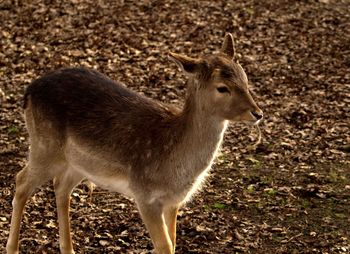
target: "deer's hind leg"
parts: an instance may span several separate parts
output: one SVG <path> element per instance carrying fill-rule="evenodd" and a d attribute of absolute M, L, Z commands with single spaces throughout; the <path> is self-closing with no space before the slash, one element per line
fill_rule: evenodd
<path fill-rule="evenodd" d="M 69 216 L 70 198 L 71 193 L 75 186 L 80 183 L 83 178 L 80 174 L 74 171 L 73 169 L 68 168 L 59 175 L 55 177 L 54 182 L 55 193 L 56 197 L 57 211 L 59 224 L 60 250 L 62 254 L 72 254 L 74 253 L 70 231 L 70 220 Z"/>
<path fill-rule="evenodd" d="M 29 151 L 28 164 L 16 175 L 16 188 L 14 198 L 12 204 L 13 208 L 11 220 L 10 232 L 6 248 L 8 254 L 14 254 L 18 253 L 19 247 L 19 241 L 20 225 L 24 208 L 27 201 L 37 187 L 39 187 L 48 181 L 52 179 L 64 168 L 66 164 L 62 150 L 62 143 L 63 137 L 53 128 L 51 123 L 40 118 L 38 121 L 36 121 L 30 104 L 28 101 L 28 106 L 25 111 L 26 123 L 29 134 L 31 146 Z"/>
<path fill-rule="evenodd" d="M 29 197 L 33 194 L 34 190 L 53 178 L 56 170 L 60 167 L 60 163 L 55 161 L 50 160 L 54 154 L 51 154 L 46 151 L 41 153 L 40 149 L 36 149 L 35 144 L 31 150 L 29 154 L 29 161 L 27 165 L 17 174 L 16 179 L 16 188 L 14 197 L 12 202 L 13 210 L 11 220 L 10 231 L 6 249 L 8 254 L 13 254 L 18 253 L 19 247 L 19 241 L 20 225 L 24 208 L 27 201 Z"/>

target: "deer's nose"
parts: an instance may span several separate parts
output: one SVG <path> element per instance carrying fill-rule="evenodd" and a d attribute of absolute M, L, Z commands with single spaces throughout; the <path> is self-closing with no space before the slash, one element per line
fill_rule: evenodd
<path fill-rule="evenodd" d="M 257 120 L 261 120 L 263 117 L 263 113 L 262 112 L 252 111 L 251 113 Z"/>

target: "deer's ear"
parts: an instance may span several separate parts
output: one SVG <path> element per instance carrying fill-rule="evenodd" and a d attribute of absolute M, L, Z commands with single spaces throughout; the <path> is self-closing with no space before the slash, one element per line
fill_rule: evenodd
<path fill-rule="evenodd" d="M 235 55 L 234 42 L 233 37 L 231 33 L 227 33 L 221 49 L 222 53 L 223 53 L 232 59 L 234 59 Z"/>
<path fill-rule="evenodd" d="M 169 58 L 175 62 L 186 74 L 193 74 L 199 70 L 200 65 L 201 61 L 198 59 L 196 59 L 179 54 L 169 52 Z"/>

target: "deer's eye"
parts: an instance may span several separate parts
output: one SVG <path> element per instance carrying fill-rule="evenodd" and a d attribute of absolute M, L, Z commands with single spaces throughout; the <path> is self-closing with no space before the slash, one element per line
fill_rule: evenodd
<path fill-rule="evenodd" d="M 217 91 L 220 93 L 230 93 L 229 89 L 227 88 L 229 87 L 223 86 L 219 87 L 218 86 Z"/>

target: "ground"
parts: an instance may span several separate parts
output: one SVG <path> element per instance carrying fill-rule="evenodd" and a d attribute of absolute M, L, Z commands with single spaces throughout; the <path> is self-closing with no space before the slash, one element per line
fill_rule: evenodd
<path fill-rule="evenodd" d="M 213 167 L 211 176 L 199 194 L 181 209 L 178 222 L 177 253 L 350 253 L 350 164 L 349 160 L 350 120 L 350 2 L 346 0 L 261 1 L 257 0 L 213 1 L 142 0 L 136 1 L 108 0 L 56 1 L 47 0 L 19 1 L 3 0 L 0 4 L 0 199 L 0 252 L 4 252 L 8 236 L 15 175 L 25 164 L 28 147 L 28 138 L 22 116 L 22 98 L 25 88 L 32 80 L 49 71 L 68 66 L 83 66 L 94 68 L 123 83 L 132 89 L 156 99 L 182 106 L 185 89 L 185 77 L 167 57 L 168 52 L 182 53 L 193 57 L 218 51 L 226 32 L 231 32 L 235 37 L 237 58 L 247 72 L 256 100 L 265 113 L 265 118 L 261 125 L 262 141 L 256 148 L 257 130 L 243 124 L 230 124 L 221 152 Z M 133 202 L 120 195 L 97 188 L 90 199 L 86 185 L 82 183 L 73 191 L 71 209 L 73 239 L 76 253 L 150 253 L 152 249 L 150 238 L 144 227 Z M 21 239 L 21 253 L 58 253 L 58 233 L 52 184 L 48 183 L 39 190 L 27 204 L 22 226 Z"/>

